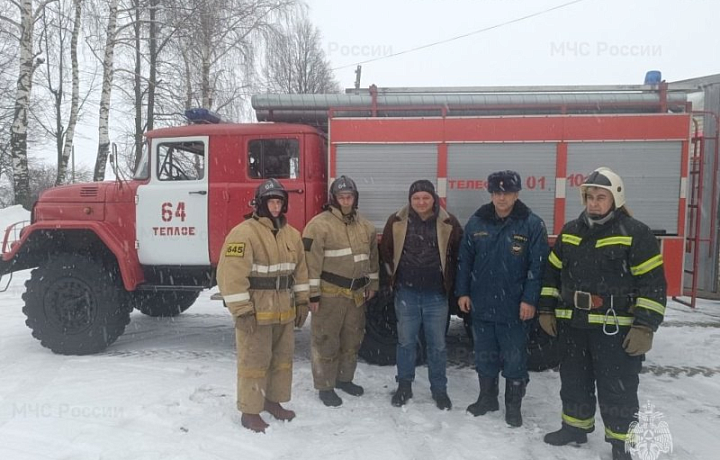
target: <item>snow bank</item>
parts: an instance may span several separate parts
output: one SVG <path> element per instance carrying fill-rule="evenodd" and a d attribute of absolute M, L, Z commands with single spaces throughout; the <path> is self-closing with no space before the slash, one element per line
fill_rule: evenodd
<path fill-rule="evenodd" d="M 0 209 L 0 229 L 2 232 L 2 236 L 4 236 L 5 229 L 9 226 L 17 222 L 27 220 L 29 221 L 30 217 L 30 212 L 26 210 L 20 205 L 14 205 L 6 208 Z"/>

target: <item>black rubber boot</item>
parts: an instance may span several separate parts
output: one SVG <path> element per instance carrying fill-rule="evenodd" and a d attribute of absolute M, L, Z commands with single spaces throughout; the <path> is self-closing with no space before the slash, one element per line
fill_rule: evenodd
<path fill-rule="evenodd" d="M 512 427 L 522 427 L 521 403 L 525 394 L 526 382 L 524 379 L 506 379 L 505 403 L 506 409 L 505 419 L 507 424 Z"/>
<path fill-rule="evenodd" d="M 336 407 L 342 405 L 342 400 L 336 393 L 333 389 L 328 390 L 319 390 L 319 397 L 324 404 L 329 407 Z"/>
<path fill-rule="evenodd" d="M 413 397 L 412 388 L 412 382 L 400 380 L 397 391 L 393 395 L 391 400 L 391 404 L 396 407 L 400 407 L 406 404 L 408 400 Z"/>
<path fill-rule="evenodd" d="M 546 434 L 544 438 L 545 443 L 556 446 L 563 446 L 572 443 L 583 444 L 587 442 L 587 433 L 563 425 L 561 429 L 557 431 Z"/>
<path fill-rule="evenodd" d="M 617 444 L 613 443 L 612 452 L 612 460 L 632 460 L 632 456 L 630 452 L 625 451 L 624 445 Z"/>
<path fill-rule="evenodd" d="M 436 392 L 432 392 L 432 397 L 435 402 L 438 409 L 443 410 L 451 410 L 452 404 L 450 399 L 446 391 L 438 391 Z"/>
<path fill-rule="evenodd" d="M 364 394 L 364 390 L 362 386 L 353 383 L 352 381 L 348 382 L 344 382 L 336 381 L 335 388 L 339 389 L 350 395 L 355 396 L 360 396 Z"/>
<path fill-rule="evenodd" d="M 467 407 L 467 411 L 476 416 L 484 415 L 488 412 L 498 411 L 499 409 L 498 395 L 499 391 L 498 384 L 498 378 L 491 378 L 479 377 L 480 394 L 477 401 Z"/>

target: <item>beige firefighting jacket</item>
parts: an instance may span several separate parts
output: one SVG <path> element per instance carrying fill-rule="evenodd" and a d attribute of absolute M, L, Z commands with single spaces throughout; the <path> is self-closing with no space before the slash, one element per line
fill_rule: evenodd
<path fill-rule="evenodd" d="M 217 271 L 217 280 L 224 302 L 234 317 L 255 313 L 258 325 L 292 322 L 295 318 L 295 306 L 307 304 L 309 288 L 305 256 L 299 231 L 287 224 L 283 225 L 274 236 L 272 222 L 269 218 L 253 216 L 232 229 L 226 238 L 222 248 Z M 265 287 L 256 289 L 251 287 L 251 283 Z"/>
<path fill-rule="evenodd" d="M 303 233 L 303 242 L 305 246 L 310 288 L 310 298 L 315 302 L 322 296 L 355 298 L 356 302 L 362 303 L 362 295 L 365 288 L 376 291 L 379 289 L 379 261 L 376 231 L 374 225 L 357 213 L 344 217 L 339 209 L 330 206 L 326 211 L 320 213 L 308 223 Z M 333 276 L 355 281 L 355 290 L 340 286 L 325 279 Z M 368 279 L 366 283 L 358 282 L 364 278 Z"/>

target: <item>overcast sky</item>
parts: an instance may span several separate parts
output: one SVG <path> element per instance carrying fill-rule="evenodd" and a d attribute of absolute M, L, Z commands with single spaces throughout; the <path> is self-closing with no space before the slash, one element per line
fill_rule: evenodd
<path fill-rule="evenodd" d="M 662 70 L 664 79 L 672 81 L 720 73 L 720 27 L 720 0 L 373 0 L 306 0 L 311 20 L 323 34 L 323 47 L 335 70 L 336 77 L 344 89 L 354 85 L 356 64 L 365 61 L 362 65 L 361 87 L 367 87 L 374 83 L 381 87 L 420 86 L 483 86 L 528 85 L 642 84 L 646 70 Z M 97 146 L 97 123 L 95 115 L 82 120 L 79 128 L 77 163 L 93 168 Z M 111 117 L 127 116 L 113 112 Z"/>
<path fill-rule="evenodd" d="M 363 64 L 361 86 L 466 86 L 578 84 L 642 84 L 646 70 L 661 70 L 666 80 L 673 81 L 720 72 L 720 27 L 720 0 L 368 0 L 354 2 L 340 0 L 307 0 L 311 20 L 322 30 L 325 50 L 343 87 L 353 87 L 355 63 L 376 59 Z M 396 56 L 391 55 L 488 28 L 466 37 Z"/>

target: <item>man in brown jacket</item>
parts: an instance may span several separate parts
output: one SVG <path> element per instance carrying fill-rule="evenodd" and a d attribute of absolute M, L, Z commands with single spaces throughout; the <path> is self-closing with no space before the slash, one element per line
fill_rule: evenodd
<path fill-rule="evenodd" d="M 288 194 L 276 179 L 268 179 L 257 188 L 254 202 L 255 210 L 251 217 L 231 230 L 223 245 L 217 272 L 217 281 L 225 303 L 235 319 L 238 366 L 237 376 L 238 388 L 237 407 L 242 413 L 241 424 L 254 432 L 264 432 L 268 425 L 259 415 L 264 409 L 278 420 L 289 421 L 295 417 L 295 413 L 282 407 L 279 403 L 291 400 L 292 362 L 294 351 L 294 326 L 301 327 L 308 315 L 308 294 L 309 288 L 303 248 L 299 231 L 287 224 L 284 214 L 288 211 Z"/>
<path fill-rule="evenodd" d="M 456 218 L 440 207 L 439 200 L 432 183 L 427 180 L 418 180 L 411 185 L 409 192 L 409 205 L 389 217 L 384 230 L 380 249 L 395 291 L 395 310 L 398 321 L 397 370 L 398 388 L 391 400 L 392 406 L 401 407 L 412 397 L 412 382 L 415 376 L 416 349 L 419 333 L 422 325 L 427 345 L 428 371 L 432 396 L 440 410 L 450 410 L 452 405 L 447 393 L 446 363 L 447 357 L 445 337 L 449 313 L 448 296 L 452 295 L 457 262 L 459 244 L 462 236 L 462 227 Z"/>
<path fill-rule="evenodd" d="M 325 209 L 308 223 L 303 234 L 309 277 L 312 338 L 312 365 L 314 384 L 325 406 L 341 406 L 342 400 L 333 389 L 338 388 L 353 396 L 362 396 L 364 389 L 353 382 L 357 361 L 357 355 L 365 333 L 365 302 L 374 296 L 379 286 L 379 264 L 376 233 L 374 226 L 357 212 L 358 192 L 356 185 L 349 177 L 341 176 L 330 187 L 329 202 Z"/>

